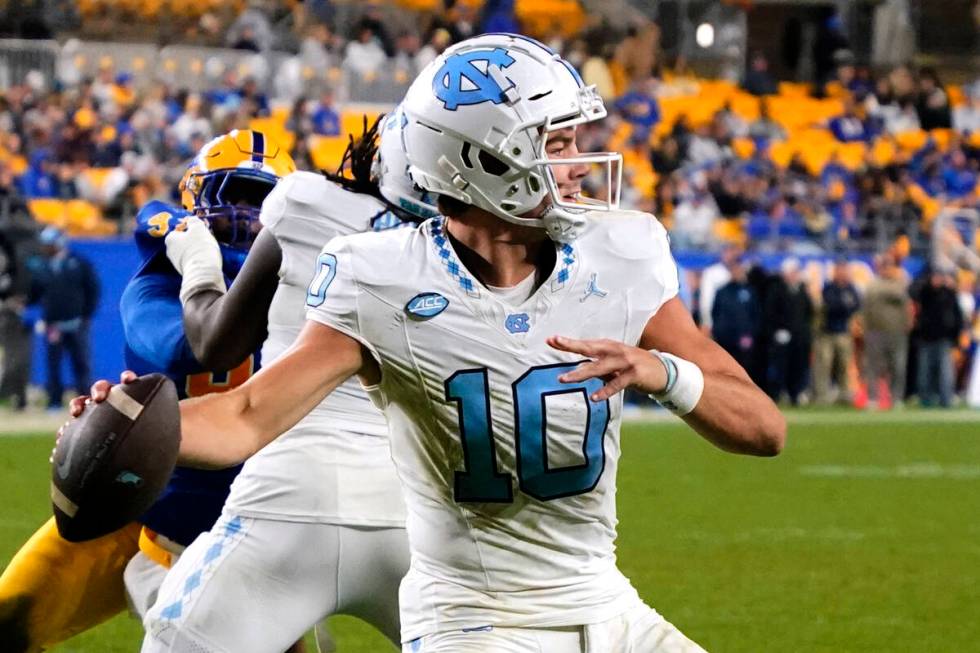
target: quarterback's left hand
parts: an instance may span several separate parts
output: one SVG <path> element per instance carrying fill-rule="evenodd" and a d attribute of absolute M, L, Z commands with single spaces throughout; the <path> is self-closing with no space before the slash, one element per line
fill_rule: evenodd
<path fill-rule="evenodd" d="M 578 339 L 561 336 L 550 336 L 547 341 L 550 346 L 558 350 L 586 356 L 593 360 L 581 364 L 574 370 L 559 377 L 561 383 L 574 383 L 600 377 L 606 384 L 589 398 L 593 401 L 602 401 L 628 388 L 633 388 L 648 394 L 655 394 L 664 390 L 667 383 L 667 371 L 663 362 L 649 352 L 617 341 L 605 339 Z"/>

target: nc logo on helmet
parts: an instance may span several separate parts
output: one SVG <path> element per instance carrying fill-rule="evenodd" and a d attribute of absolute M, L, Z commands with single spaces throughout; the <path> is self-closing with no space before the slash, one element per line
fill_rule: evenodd
<path fill-rule="evenodd" d="M 438 99 L 442 101 L 447 110 L 455 111 L 459 106 L 473 105 L 489 102 L 499 104 L 505 100 L 504 90 L 490 75 L 489 68 L 492 64 L 503 70 L 516 62 L 502 47 L 491 50 L 478 50 L 451 55 L 436 74 L 433 80 L 433 91 Z"/>

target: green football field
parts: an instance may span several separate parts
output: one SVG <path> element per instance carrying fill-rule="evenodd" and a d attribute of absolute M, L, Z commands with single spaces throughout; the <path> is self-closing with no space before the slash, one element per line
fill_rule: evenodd
<path fill-rule="evenodd" d="M 980 652 L 980 413 L 908 411 L 888 414 L 814 411 L 793 413 L 786 451 L 777 459 L 753 459 L 719 453 L 676 421 L 624 426 L 623 455 L 619 482 L 620 564 L 645 600 L 711 652 Z M 0 565 L 5 562 L 48 514 L 47 490 L 50 435 L 0 436 Z M 138 651 L 139 627 L 133 619 L 123 616 L 56 649 L 65 652 L 106 653 Z M 352 619 L 339 618 L 331 622 L 342 653 L 374 653 L 391 649 L 373 632 Z"/>

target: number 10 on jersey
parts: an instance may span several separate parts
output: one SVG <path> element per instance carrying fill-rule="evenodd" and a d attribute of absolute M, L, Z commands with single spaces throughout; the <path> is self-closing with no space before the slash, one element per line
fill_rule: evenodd
<path fill-rule="evenodd" d="M 512 384 L 515 417 L 516 463 L 520 490 L 539 500 L 545 501 L 589 492 L 597 485 L 605 466 L 604 438 L 609 419 L 609 401 L 593 402 L 588 397 L 602 386 L 602 381 L 594 379 L 579 383 L 561 383 L 557 377 L 576 368 L 579 363 L 568 363 L 531 368 Z M 487 368 L 458 371 L 445 381 L 446 399 L 457 403 L 465 470 L 455 473 L 454 497 L 457 502 L 509 502 L 513 501 L 511 473 L 499 471 L 494 443 Z M 554 469 L 549 467 L 547 456 L 547 397 L 563 394 L 579 394 L 587 409 L 582 445 L 583 463 Z"/>

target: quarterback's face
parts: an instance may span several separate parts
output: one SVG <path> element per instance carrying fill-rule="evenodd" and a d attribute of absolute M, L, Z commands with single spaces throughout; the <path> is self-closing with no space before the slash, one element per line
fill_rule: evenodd
<path fill-rule="evenodd" d="M 581 190 L 582 179 L 586 177 L 589 171 L 588 164 L 575 164 L 555 165 L 551 166 L 551 171 L 555 181 L 558 192 L 562 199 L 572 201 L 576 200 Z M 563 159 L 576 157 L 579 153 L 576 141 L 576 127 L 568 127 L 550 132 L 549 131 L 545 145 L 545 153 L 548 159 L 557 162 Z M 551 197 L 547 195 L 535 209 L 522 216 L 530 218 L 540 218 L 552 203 Z"/>
<path fill-rule="evenodd" d="M 551 167 L 560 196 L 565 200 L 574 201 L 580 192 L 582 179 L 586 177 L 589 171 L 588 164 L 568 164 L 566 165 L 556 165 Z M 576 141 L 576 127 L 568 127 L 548 133 L 545 150 L 548 159 L 558 161 L 562 159 L 577 157 L 579 153 Z"/>

